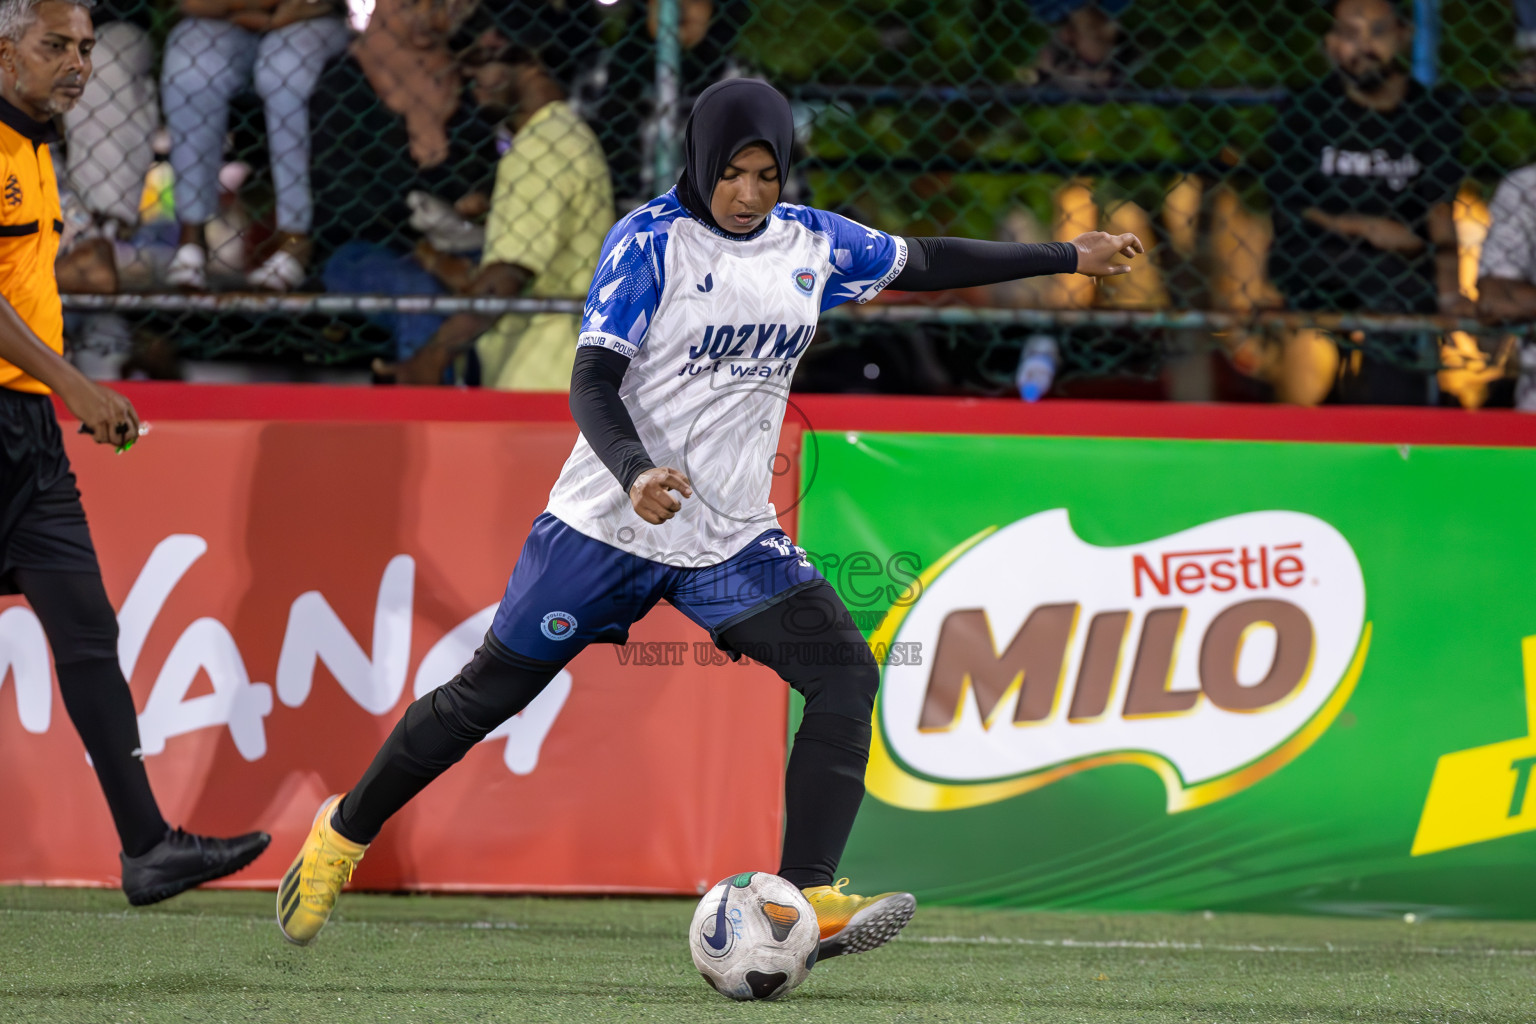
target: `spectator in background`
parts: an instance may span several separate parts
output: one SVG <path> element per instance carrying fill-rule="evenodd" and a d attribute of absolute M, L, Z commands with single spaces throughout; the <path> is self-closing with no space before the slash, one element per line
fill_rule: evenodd
<path fill-rule="evenodd" d="M 399 295 L 443 295 L 444 287 L 412 257 L 401 229 L 411 218 L 407 196 L 467 190 L 491 176 L 492 127 L 468 113 L 462 100 L 463 80 L 449 41 L 475 12 L 475 0 L 430 3 L 419 0 L 379 0 L 347 56 L 324 70 L 313 100 L 316 141 L 316 201 L 320 219 L 317 238 L 323 285 L 327 291 Z M 385 313 L 368 318 L 392 334 L 396 359 L 408 358 L 433 336 L 445 318 L 434 314 Z"/>
<path fill-rule="evenodd" d="M 573 75 L 597 42 L 598 23 L 592 2 L 576 0 L 379 0 L 352 51 L 379 100 L 405 121 L 412 158 L 421 169 L 439 166 L 448 159 L 450 150 L 448 125 L 462 102 L 463 77 L 454 55 L 466 35 L 471 39 L 492 30 L 542 55 L 558 75 Z"/>
<path fill-rule="evenodd" d="M 600 106 L 599 131 L 610 163 L 618 169 L 613 190 L 626 210 L 671 186 L 652 182 L 654 136 L 658 113 L 655 104 L 655 38 L 659 29 L 659 0 L 632 0 L 623 32 L 607 63 L 605 98 Z M 694 98 L 711 84 L 742 73 L 732 54 L 738 33 L 752 13 L 744 0 L 679 0 L 678 35 L 680 50 L 678 126 L 682 124 Z"/>
<path fill-rule="evenodd" d="M 1125 72 L 1123 54 L 1124 32 L 1116 17 L 1130 6 L 1131 0 L 1027 0 L 1036 16 L 1055 27 L 1050 40 L 1041 50 L 1032 66 L 1021 70 L 1020 77 L 1030 84 L 1052 85 L 1070 89 L 1102 89 L 1122 84 Z"/>
<path fill-rule="evenodd" d="M 475 0 L 452 0 L 446 3 L 425 3 L 418 0 L 387 0 L 377 4 L 367 26 L 351 49 L 379 100 L 390 110 L 404 118 L 411 158 L 424 169 L 441 165 L 450 155 L 446 124 L 459 106 L 462 80 L 448 45 L 449 38 L 475 5 Z"/>
<path fill-rule="evenodd" d="M 476 296 L 580 297 L 586 294 L 614 213 L 608 170 L 596 136 L 567 103 L 564 91 L 533 53 L 489 32 L 465 58 L 478 104 L 505 117 L 514 134 L 497 170 L 480 266 L 424 248 L 417 251 L 425 264 L 457 293 Z M 448 319 L 429 343 L 399 367 L 376 366 L 376 372 L 405 383 L 432 384 L 440 382 L 448 365 L 475 340 L 484 385 L 507 390 L 563 390 L 568 388 L 576 349 L 578 318 L 575 314 L 541 313 L 492 317 L 463 313 Z"/>
<path fill-rule="evenodd" d="M 381 0 L 351 53 L 326 68 L 314 100 L 317 220 L 316 247 L 326 290 L 401 295 L 442 294 L 445 287 L 412 256 L 413 228 L 427 233 L 441 253 L 478 255 L 481 244 L 447 244 L 444 235 L 466 235 L 461 225 L 443 224 L 441 214 L 485 217 L 499 153 L 510 143 L 510 129 L 464 93 L 464 75 L 455 54 L 471 48 L 480 38 L 515 39 L 570 73 L 590 65 L 589 53 L 598 40 L 596 4 L 544 0 L 426 3 L 415 0 Z M 384 314 L 369 318 L 393 333 L 395 361 L 405 361 L 434 335 L 444 319 L 436 314 Z"/>
<path fill-rule="evenodd" d="M 231 98 L 252 85 L 263 101 L 276 202 L 276 246 L 247 279 L 253 287 L 282 292 L 301 286 L 308 273 L 313 207 L 310 185 L 310 128 L 308 104 L 326 61 L 344 50 L 350 34 L 334 0 L 179 0 L 184 18 L 168 36 L 162 78 L 165 114 L 172 140 L 171 161 L 175 175 L 175 208 L 182 227 L 180 244 L 167 275 L 170 284 L 195 290 L 206 288 L 208 258 L 205 225 L 217 213 L 219 171 L 222 165 Z"/>
<path fill-rule="evenodd" d="M 1451 205 L 1464 172 L 1458 159 L 1464 138 L 1455 102 L 1433 94 L 1408 76 L 1403 59 L 1412 38 L 1413 27 L 1393 0 L 1332 0 L 1334 22 L 1324 41 L 1334 71 L 1326 80 L 1292 98 L 1268 140 L 1274 163 L 1265 180 L 1276 222 L 1268 272 L 1291 309 L 1414 313 L 1469 312 L 1458 288 L 1455 233 Z M 1334 400 L 1394 404 L 1424 404 L 1430 395 L 1426 374 L 1403 370 L 1366 352 L 1339 373 L 1339 356 L 1332 342 L 1313 331 L 1287 338 L 1276 385 L 1281 399 L 1311 404 L 1331 395 Z"/>
<path fill-rule="evenodd" d="M 1511 0 L 1516 24 L 1515 42 L 1518 59 L 1516 66 L 1505 78 L 1505 84 L 1511 88 L 1524 90 L 1536 89 L 1536 0 Z"/>
<path fill-rule="evenodd" d="M 62 116 L 66 143 L 59 181 L 64 227 L 55 272 L 62 293 L 112 293 L 122 286 L 121 273 L 143 280 L 150 275 L 149 260 L 140 261 L 130 243 L 137 226 L 147 173 L 155 159 L 153 136 L 160 126 L 150 0 L 104 0 L 91 9 L 97 44 L 91 52 L 93 71 L 77 104 Z M 131 355 L 133 340 L 128 320 L 116 313 L 70 313 L 64 318 L 69 357 L 79 370 L 95 379 L 117 379 Z"/>
<path fill-rule="evenodd" d="M 1514 171 L 1500 184 L 1489 210 L 1491 224 L 1483 244 L 1478 274 L 1478 315 L 1493 323 L 1536 320 L 1536 163 Z M 1520 353 L 1520 370 L 1515 393 L 1515 407 L 1523 411 L 1536 412 L 1536 342 L 1522 338 Z"/>
<path fill-rule="evenodd" d="M 358 260 L 390 258 L 414 268 L 414 273 L 431 281 L 410 258 L 411 241 L 404 231 L 413 214 L 407 198 L 413 192 L 444 198 L 489 188 L 495 165 L 495 127 L 464 98 L 463 81 L 450 40 L 464 33 L 469 19 L 481 13 L 470 0 L 433 5 L 414 0 L 379 0 L 362 33 L 346 55 L 325 68 L 311 105 L 315 127 L 316 235 L 317 258 L 324 266 L 327 289 L 357 290 L 331 281 L 333 270 L 348 276 Z M 400 295 L 391 282 L 381 281 L 374 291 Z"/>
<path fill-rule="evenodd" d="M 136 226 L 147 173 L 155 158 L 152 138 L 160 125 L 159 102 L 154 74 L 155 50 L 149 34 L 150 12 L 146 0 L 106 0 L 91 9 L 97 38 L 92 55 L 94 70 L 76 106 L 64 116 L 66 140 L 65 184 L 82 206 L 89 222 L 73 226 L 79 238 L 57 266 L 62 291 L 112 292 L 118 288 L 116 242 L 130 240 Z"/>

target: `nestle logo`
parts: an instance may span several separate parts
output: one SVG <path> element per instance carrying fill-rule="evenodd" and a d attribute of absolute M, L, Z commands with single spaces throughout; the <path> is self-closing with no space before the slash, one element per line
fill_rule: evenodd
<path fill-rule="evenodd" d="M 1133 554 L 1132 565 L 1134 593 L 1138 598 L 1144 595 L 1143 580 L 1161 596 L 1168 596 L 1175 590 L 1186 595 L 1199 593 L 1208 588 L 1214 592 L 1228 592 L 1240 589 L 1262 591 L 1273 587 L 1292 588 L 1300 585 L 1305 575 L 1305 566 L 1300 553 L 1303 545 L 1299 542 L 1285 544 L 1232 547 L 1217 549 L 1167 552 L 1155 556 L 1156 567 L 1142 554 Z"/>
<path fill-rule="evenodd" d="M 1030 792 L 1071 775 L 1110 765 L 1134 765 L 1155 771 L 1163 780 L 1169 813 L 1208 805 L 1246 789 L 1288 765 L 1328 729 L 1352 694 L 1370 644 L 1363 573 L 1349 540 L 1327 521 L 1293 510 L 1253 510 L 1119 546 L 1094 545 L 1076 534 L 1067 510 L 1059 507 L 980 533 L 923 575 L 921 592 L 908 608 L 893 607 L 871 637 L 871 643 L 921 643 L 923 664 L 885 664 L 876 714 L 885 744 L 874 747 L 865 779 L 869 793 L 898 807 L 929 812 L 974 807 Z M 1025 567 L 1023 572 L 998 572 L 998 566 Z"/>

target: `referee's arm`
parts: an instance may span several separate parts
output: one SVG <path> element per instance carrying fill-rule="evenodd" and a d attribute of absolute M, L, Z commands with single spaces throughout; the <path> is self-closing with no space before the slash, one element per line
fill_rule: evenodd
<path fill-rule="evenodd" d="M 139 421 L 132 404 L 122 395 L 90 380 L 44 343 L 4 297 L 0 295 L 0 357 L 53 390 L 71 412 L 80 419 L 98 443 L 120 445 L 138 437 Z"/>

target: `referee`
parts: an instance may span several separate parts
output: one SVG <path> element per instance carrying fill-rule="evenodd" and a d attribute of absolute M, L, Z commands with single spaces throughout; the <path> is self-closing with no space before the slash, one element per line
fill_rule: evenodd
<path fill-rule="evenodd" d="M 62 308 L 53 268 L 62 229 L 60 201 L 48 144 L 60 139 L 52 119 L 75 105 L 91 72 L 92 0 L 0 0 L 0 593 L 24 594 L 48 636 L 65 709 L 82 739 L 110 809 L 121 842 L 122 886 L 132 905 L 150 904 L 246 866 L 266 848 L 270 836 L 257 832 L 230 839 L 213 839 L 169 828 L 159 810 L 142 761 L 135 707 L 118 662 L 116 615 L 106 595 L 81 502 L 48 393 L 55 392 L 97 442 L 126 450 L 141 429 L 134 409 L 124 397 L 87 379 L 63 358 Z"/>

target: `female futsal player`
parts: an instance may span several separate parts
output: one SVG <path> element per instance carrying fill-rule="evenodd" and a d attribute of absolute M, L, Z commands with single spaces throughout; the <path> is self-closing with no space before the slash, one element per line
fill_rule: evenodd
<path fill-rule="evenodd" d="M 581 434 L 523 548 L 484 644 L 455 679 L 412 703 L 354 789 L 325 803 L 280 888 L 276 909 L 284 937 L 303 945 L 324 925 L 344 884 L 387 819 L 496 727 L 529 704 L 564 665 L 591 642 L 624 643 L 629 627 L 664 597 L 711 635 L 718 647 L 768 664 L 806 699 L 787 768 L 785 830 L 779 874 L 802 888 L 819 917 L 821 958 L 874 949 L 895 935 L 916 910 L 907 892 L 858 897 L 831 883 L 862 798 L 878 672 L 870 650 L 836 593 L 779 527 L 768 494 L 790 379 L 813 337 L 819 313 L 846 301 L 866 302 L 885 288 L 934 291 L 1059 272 L 1109 276 L 1131 268 L 1112 259 L 1144 251 L 1135 235 L 1084 234 L 1070 243 L 1018 244 L 888 235 L 819 209 L 778 203 L 792 148 L 793 121 L 787 100 L 763 81 L 736 79 L 713 85 L 697 99 L 685 133 L 685 169 L 675 189 L 626 216 L 608 234 L 585 307 L 572 379 L 571 407 Z"/>

